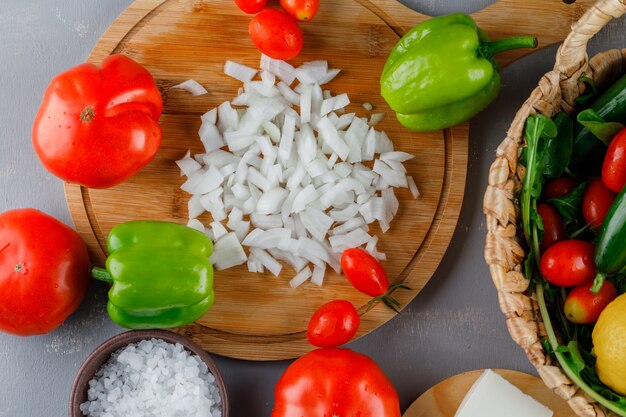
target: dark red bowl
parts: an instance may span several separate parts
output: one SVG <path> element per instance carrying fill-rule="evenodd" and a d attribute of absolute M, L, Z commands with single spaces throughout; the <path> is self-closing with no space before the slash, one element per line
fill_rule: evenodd
<path fill-rule="evenodd" d="M 223 378 L 215 363 L 206 351 L 184 337 L 174 333 L 162 330 L 147 330 L 145 331 L 129 331 L 110 338 L 97 347 L 84 361 L 77 373 L 71 389 L 69 401 L 69 417 L 85 417 L 80 410 L 80 405 L 87 401 L 88 384 L 95 374 L 110 358 L 113 353 L 129 344 L 153 338 L 160 339 L 170 343 L 179 343 L 189 351 L 201 358 L 215 378 L 222 401 L 222 417 L 229 417 L 228 399 Z"/>

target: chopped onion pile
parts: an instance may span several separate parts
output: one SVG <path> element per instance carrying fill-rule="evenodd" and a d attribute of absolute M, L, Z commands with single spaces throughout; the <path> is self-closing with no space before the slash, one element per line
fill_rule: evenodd
<path fill-rule="evenodd" d="M 377 221 L 383 232 L 387 231 L 400 206 L 393 187 L 409 188 L 415 199 L 420 195 L 413 179 L 408 175 L 402 163 L 414 157 L 408 153 L 396 151 L 386 134 L 371 127 L 382 120 L 383 114 L 373 114 L 369 120 L 344 111 L 350 101 L 347 93 L 334 96 L 320 87 L 339 75 L 339 70 L 329 69 L 326 61 L 307 62 L 296 69 L 286 62 L 262 56 L 260 71 L 229 61 L 223 67 L 226 74 L 244 83 L 237 97 L 204 114 L 199 134 L 206 153 L 191 156 L 189 152 L 177 163 L 187 180 L 180 188 L 192 195 L 189 201 L 189 226 L 206 233 L 216 242 L 211 261 L 221 270 L 246 263 L 250 272 L 269 272 L 278 277 L 285 263 L 297 272 L 289 284 L 294 288 L 309 280 L 315 285 L 322 286 L 327 265 L 340 274 L 340 256 L 345 249 L 362 246 L 381 261 L 386 256 L 376 250 L 378 238 L 369 234 L 369 224 Z M 214 220 L 207 228 L 197 218 L 207 210 Z M 297 78 L 298 85 L 290 87 Z"/>

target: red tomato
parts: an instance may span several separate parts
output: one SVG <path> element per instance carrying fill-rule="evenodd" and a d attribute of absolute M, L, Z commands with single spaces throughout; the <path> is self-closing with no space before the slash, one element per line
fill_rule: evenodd
<path fill-rule="evenodd" d="M 295 417 L 310 416 L 320 417 L 324 416 L 367 417 L 400 417 L 399 399 L 395 388 L 383 372 L 371 358 L 347 349 L 335 349 L 315 349 L 295 361 L 289 366 L 276 385 L 274 407 L 271 417 Z"/>
<path fill-rule="evenodd" d="M 0 216 L 0 331 L 22 336 L 48 333 L 60 325 L 78 306 L 84 297 L 89 281 L 89 257 L 84 243 L 75 231 L 48 215 L 34 209 L 20 209 L 3 212 Z"/>
<path fill-rule="evenodd" d="M 317 12 L 319 8 L 319 0 L 280 0 L 280 4 L 287 13 L 299 21 L 307 21 L 313 19 Z"/>
<path fill-rule="evenodd" d="M 157 122 L 162 112 L 162 99 L 159 91 L 149 72 L 139 64 L 124 55 L 111 55 L 103 61 L 100 68 L 91 64 L 82 64 L 55 77 L 47 88 L 33 127 L 32 138 L 34 148 L 42 163 L 48 171 L 66 181 L 96 188 L 107 188 L 123 182 L 153 160 L 161 142 L 161 128 Z"/>
<path fill-rule="evenodd" d="M 602 171 L 602 179 L 606 187 L 618 193 L 622 191 L 622 189 L 626 183 L 626 129 L 622 129 L 610 142 L 603 164 Z"/>
<path fill-rule="evenodd" d="M 592 178 L 589 182 L 585 190 L 582 203 L 582 208 L 583 216 L 586 222 L 595 228 L 601 226 L 611 206 L 617 195 L 618 194 L 606 187 L 600 178 Z"/>
<path fill-rule="evenodd" d="M 537 207 L 537 211 L 542 219 L 544 230 L 543 238 L 540 244 L 540 249 L 542 253 L 553 244 L 558 241 L 564 240 L 567 236 L 561 219 L 556 209 L 548 204 L 539 204 Z"/>
<path fill-rule="evenodd" d="M 353 304 L 345 300 L 334 300 L 323 305 L 317 309 L 310 319 L 306 334 L 309 341 L 313 346 L 326 348 L 342 346 L 354 337 L 360 325 L 360 317 Z"/>
<path fill-rule="evenodd" d="M 385 294 L 389 288 L 389 282 L 385 271 L 381 264 L 374 257 L 364 250 L 360 248 L 351 248 L 343 252 L 341 260 L 341 266 L 346 277 L 353 286 L 359 291 L 373 297 L 377 297 Z"/>
<path fill-rule="evenodd" d="M 252 40 L 259 50 L 266 55 L 272 58 L 283 60 L 288 60 L 296 57 L 302 49 L 303 45 L 303 35 L 296 21 L 290 16 L 283 12 L 273 9 L 265 9 L 255 16 L 250 23 L 249 28 L 249 34 Z"/>
<path fill-rule="evenodd" d="M 541 273 L 546 280 L 553 284 L 565 287 L 575 286 L 580 284 L 595 277 L 596 273 L 594 262 L 594 247 L 590 242 L 579 240 L 564 240 L 554 244 L 548 248 L 541 258 L 540 263 L 540 269 Z"/>
<path fill-rule="evenodd" d="M 565 300 L 564 309 L 566 317 L 573 323 L 582 324 L 588 324 L 596 322 L 601 313 L 608 304 L 615 299 L 617 295 L 617 291 L 614 285 L 610 281 L 605 280 L 600 290 L 597 294 L 593 294 L 590 290 L 594 282 L 592 280 L 578 286 L 571 291 Z"/>
<path fill-rule="evenodd" d="M 265 8 L 267 4 L 267 0 L 235 0 L 236 5 L 245 13 L 250 14 L 255 14 L 259 12 Z"/>
<path fill-rule="evenodd" d="M 548 199 L 560 197 L 567 195 L 573 191 L 573 190 L 578 184 L 575 180 L 565 174 L 564 176 L 548 181 L 544 186 L 542 192 L 542 196 L 544 199 Z"/>

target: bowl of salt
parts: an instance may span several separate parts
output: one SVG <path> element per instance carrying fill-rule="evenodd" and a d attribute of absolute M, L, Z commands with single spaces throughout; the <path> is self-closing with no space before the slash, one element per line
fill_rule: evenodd
<path fill-rule="evenodd" d="M 72 385 L 69 402 L 69 417 L 229 417 L 227 393 L 223 379 L 214 361 L 203 349 L 178 334 L 161 330 L 144 331 L 129 331 L 110 338 L 99 346 L 88 356 L 79 369 Z"/>

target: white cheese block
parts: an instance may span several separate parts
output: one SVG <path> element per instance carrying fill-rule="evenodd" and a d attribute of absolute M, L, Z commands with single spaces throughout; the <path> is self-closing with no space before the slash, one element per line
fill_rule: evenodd
<path fill-rule="evenodd" d="M 455 417 L 535 417 L 551 417 L 553 412 L 531 397 L 525 394 L 513 385 L 496 373 L 490 370 L 486 370 L 474 384 L 467 394 L 456 412 Z"/>

